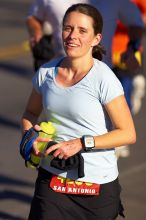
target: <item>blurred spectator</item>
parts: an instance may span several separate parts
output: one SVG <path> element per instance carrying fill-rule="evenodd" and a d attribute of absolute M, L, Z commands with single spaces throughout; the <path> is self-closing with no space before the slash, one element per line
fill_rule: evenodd
<path fill-rule="evenodd" d="M 135 78 L 133 83 L 136 88 L 134 90 L 132 94 L 133 112 L 134 113 L 138 113 L 141 107 L 142 101 L 141 101 L 145 94 L 145 81 L 144 77 L 146 77 L 146 66 L 144 60 L 145 62 L 146 56 L 146 1 L 144 0 L 132 0 L 132 2 L 136 4 L 138 7 L 140 9 L 143 20 L 145 27 L 145 31 L 143 36 L 142 45 L 143 49 L 142 56 L 142 74 L 144 75 L 139 75 Z M 139 84 L 138 82 L 139 79 Z"/>
<path fill-rule="evenodd" d="M 132 110 L 134 114 L 138 113 L 141 107 L 142 103 L 142 99 L 145 95 L 145 91 L 146 89 L 145 85 L 146 83 L 145 79 L 146 75 L 146 67 L 145 63 L 146 55 L 146 1 L 144 0 L 132 0 L 132 2 L 136 4 L 140 10 L 141 12 L 142 17 L 145 27 L 145 31 L 143 36 L 142 45 L 143 50 L 142 53 L 142 67 L 141 71 L 142 75 L 139 75 L 135 77 L 133 82 L 134 88 L 132 95 L 132 104 L 133 106 Z"/>
<path fill-rule="evenodd" d="M 141 28 L 139 30 L 139 28 L 136 22 L 135 21 L 135 26 L 132 25 L 129 29 L 123 21 L 119 19 L 117 25 L 116 33 L 115 34 L 113 39 L 112 50 L 112 59 L 114 67 L 115 72 L 122 84 L 125 92 L 125 96 L 127 100 L 127 102 L 133 114 L 137 114 L 140 109 L 141 105 L 141 101 L 145 94 L 145 78 L 142 73 L 142 51 L 143 49 L 141 45 L 142 36 L 143 32 Z M 129 156 L 130 152 L 128 146 L 124 146 L 120 148 L 117 148 L 116 151 L 117 157 L 125 157 Z M 145 21 L 145 17 L 144 13 L 146 9 L 146 3 L 143 1 L 133 0 L 133 3 L 136 3 L 141 11 L 143 15 L 142 17 Z M 135 14 L 131 13 L 129 14 L 133 15 L 128 17 L 134 17 Z M 129 52 L 132 55 L 129 61 Z M 141 6 L 143 5 L 144 7 Z M 133 56 L 132 54 L 133 51 Z"/>
<path fill-rule="evenodd" d="M 30 48 L 32 48 L 32 52 L 34 60 L 34 67 L 35 71 L 43 64 L 47 62 L 55 56 L 54 47 L 52 41 L 53 43 L 52 34 L 52 29 L 51 25 L 47 22 L 44 22 L 43 27 L 43 37 L 36 43 Z"/>
<path fill-rule="evenodd" d="M 143 49 L 141 45 L 141 39 L 143 38 L 137 39 L 136 35 L 139 30 L 138 30 L 131 28 L 130 30 L 130 34 L 129 36 L 129 31 L 127 27 L 120 21 L 118 21 L 116 32 L 113 40 L 112 51 L 112 58 L 116 73 L 122 83 L 124 88 L 127 101 L 132 112 L 134 114 L 138 113 L 140 109 L 141 105 L 141 101 L 145 94 L 145 78 L 142 74 L 143 70 L 142 69 L 142 55 Z M 129 45 L 131 50 L 132 48 L 134 52 L 133 60 L 129 63 L 125 62 L 124 58 L 123 53 L 129 49 Z M 136 4 L 137 4 L 143 15 L 142 17 L 145 18 L 144 13 L 146 9 L 146 3 L 143 1 L 133 0 L 132 2 Z M 135 62 L 135 65 L 132 64 Z M 127 52 L 126 55 L 128 56 Z M 137 65 L 136 63 L 137 60 Z"/>

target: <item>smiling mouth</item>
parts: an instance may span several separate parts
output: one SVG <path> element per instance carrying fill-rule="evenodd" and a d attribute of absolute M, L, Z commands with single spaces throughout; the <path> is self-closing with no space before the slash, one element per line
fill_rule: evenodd
<path fill-rule="evenodd" d="M 67 47 L 73 48 L 78 47 L 79 47 L 79 46 L 73 43 L 67 42 L 66 42 L 63 44 Z"/>

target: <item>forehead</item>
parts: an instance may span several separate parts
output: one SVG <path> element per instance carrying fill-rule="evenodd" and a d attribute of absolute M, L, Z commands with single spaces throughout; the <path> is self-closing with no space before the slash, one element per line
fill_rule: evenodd
<path fill-rule="evenodd" d="M 65 26 L 66 25 L 68 24 L 72 25 L 74 24 L 78 25 L 77 24 L 85 26 L 93 26 L 93 21 L 92 17 L 89 16 L 79 12 L 70 12 L 66 17 L 64 21 Z"/>

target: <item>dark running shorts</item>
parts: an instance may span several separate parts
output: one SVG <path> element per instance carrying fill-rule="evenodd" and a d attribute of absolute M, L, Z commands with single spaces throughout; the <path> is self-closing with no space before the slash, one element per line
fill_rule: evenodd
<path fill-rule="evenodd" d="M 30 212 L 28 220 L 114 220 L 118 216 L 120 207 L 120 194 L 121 188 L 117 178 L 115 181 L 105 184 L 101 184 L 100 195 L 96 196 L 91 196 L 71 195 L 59 193 L 54 192 L 49 186 L 50 181 L 52 174 L 48 172 L 41 168 L 39 170 L 37 181 L 36 179 L 35 191 L 31 206 Z"/>

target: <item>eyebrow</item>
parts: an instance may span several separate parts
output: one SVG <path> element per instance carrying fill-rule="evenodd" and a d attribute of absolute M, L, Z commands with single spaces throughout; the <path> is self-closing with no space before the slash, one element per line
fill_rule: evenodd
<path fill-rule="evenodd" d="M 73 28 L 73 26 L 68 24 L 63 24 L 63 27 L 69 27 Z M 81 29 L 88 30 L 88 29 L 89 28 L 80 26 L 77 28 Z"/>

